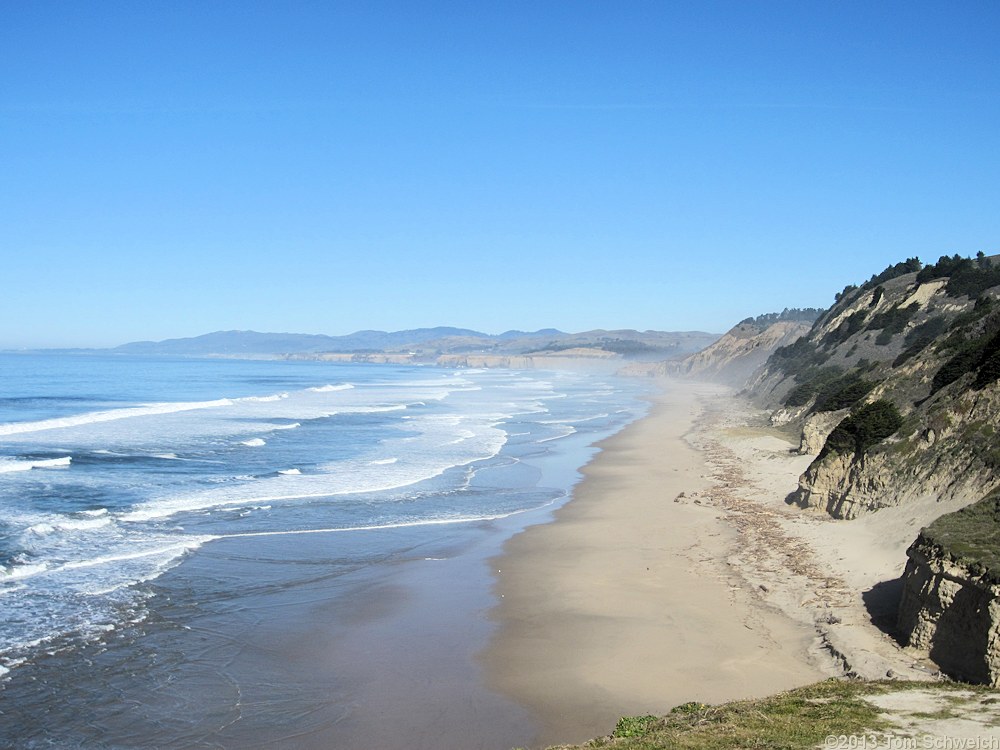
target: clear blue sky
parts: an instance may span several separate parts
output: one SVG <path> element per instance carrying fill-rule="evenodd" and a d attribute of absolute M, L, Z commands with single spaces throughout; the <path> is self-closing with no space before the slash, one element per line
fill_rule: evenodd
<path fill-rule="evenodd" d="M 828 306 L 838 290 L 906 257 L 1000 252 L 1000 2 L 633 1 L 305 2 L 38 2 L 0 3 L 0 248 L 5 285 L 0 304 L 0 347 L 109 345 L 231 329 L 341 334 L 358 329 L 458 325 L 496 333 L 510 328 L 724 330 L 743 317 L 790 306 Z"/>

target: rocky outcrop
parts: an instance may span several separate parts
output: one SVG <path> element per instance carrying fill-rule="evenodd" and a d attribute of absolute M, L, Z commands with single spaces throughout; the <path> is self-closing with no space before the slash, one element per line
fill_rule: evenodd
<path fill-rule="evenodd" d="M 1000 687 L 1000 586 L 992 577 L 968 562 L 956 561 L 943 549 L 922 534 L 907 552 L 908 560 L 903 578 L 903 590 L 898 619 L 898 628 L 903 644 L 926 652 L 945 674 L 962 680 Z"/>
<path fill-rule="evenodd" d="M 799 455 L 819 454 L 827 438 L 836 425 L 847 415 L 845 409 L 831 412 L 819 412 L 809 415 L 803 422 L 800 438 L 800 445 L 798 451 Z"/>
<path fill-rule="evenodd" d="M 852 455 L 831 453 L 820 460 L 816 460 L 799 479 L 799 485 L 791 499 L 802 508 L 824 511 L 836 518 L 846 520 L 883 506 L 883 498 L 894 495 L 887 491 L 885 479 L 876 472 L 868 471 L 864 461 L 855 461 Z"/>

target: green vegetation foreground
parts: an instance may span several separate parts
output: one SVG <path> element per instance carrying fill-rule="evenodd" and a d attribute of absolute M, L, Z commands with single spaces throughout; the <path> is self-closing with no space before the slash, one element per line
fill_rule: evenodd
<path fill-rule="evenodd" d="M 954 683 L 941 683 L 831 679 L 762 699 L 738 701 L 717 705 L 685 703 L 661 717 L 650 716 L 622 717 L 611 735 L 580 745 L 559 745 L 548 750 L 583 750 L 587 748 L 613 748 L 617 750 L 729 750 L 739 748 L 794 750 L 810 748 L 943 747 L 950 741 L 954 747 L 996 747 L 1000 742 L 996 729 L 1000 707 L 1000 692 L 988 688 Z M 982 734 L 965 742 L 947 733 L 955 720 L 971 719 L 982 721 Z M 921 698 L 934 710 L 905 710 L 914 697 Z"/>

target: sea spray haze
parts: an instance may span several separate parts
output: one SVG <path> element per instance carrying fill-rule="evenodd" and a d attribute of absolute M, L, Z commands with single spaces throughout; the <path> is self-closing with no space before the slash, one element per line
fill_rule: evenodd
<path fill-rule="evenodd" d="M 185 635 L 186 622 L 209 610 L 236 622 L 241 600 L 423 555 L 445 535 L 452 546 L 503 518 L 563 500 L 592 444 L 643 413 L 642 383 L 568 373 L 193 359 L 1 354 L 3 377 L 0 420 L 0 706 L 6 718 L 0 733 L 3 742 L 94 742 L 117 736 L 124 746 L 149 736 L 119 734 L 127 722 L 92 699 L 99 692 L 129 693 L 135 675 L 169 663 L 164 679 L 180 679 L 197 649 L 197 634 Z M 159 723 L 155 740 L 164 747 L 196 741 L 211 721 L 181 738 Z M 154 635 L 168 612 L 176 632 L 172 654 Z M 215 713 L 224 725 L 232 696 L 221 693 Z M 75 702 L 90 707 L 85 721 L 67 707 Z"/>

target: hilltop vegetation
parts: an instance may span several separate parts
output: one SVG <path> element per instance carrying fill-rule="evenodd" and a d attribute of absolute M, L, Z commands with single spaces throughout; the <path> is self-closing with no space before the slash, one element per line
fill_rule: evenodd
<path fill-rule="evenodd" d="M 812 323 L 824 312 L 821 308 L 785 308 L 781 313 L 776 312 L 763 314 L 753 317 L 749 317 L 741 321 L 737 326 L 753 326 L 762 330 L 775 323 L 784 321 Z"/>
<path fill-rule="evenodd" d="M 979 498 L 999 484 L 1000 450 L 992 444 L 992 427 L 1000 417 L 1000 304 L 1000 262 L 981 253 L 977 257 L 945 256 L 925 267 L 916 257 L 891 265 L 859 286 L 849 286 L 837 295 L 835 305 L 817 317 L 809 331 L 791 344 L 778 348 L 748 384 L 749 394 L 774 411 L 773 422 L 815 428 L 824 414 L 842 415 L 831 423 L 824 447 L 802 478 L 795 500 L 803 506 L 819 506 L 842 518 L 922 496 Z"/>
<path fill-rule="evenodd" d="M 1000 492 L 994 492 L 987 497 L 954 513 L 943 515 L 922 531 L 917 544 L 932 548 L 935 554 L 967 569 L 971 575 L 987 583 L 1000 585 Z"/>

